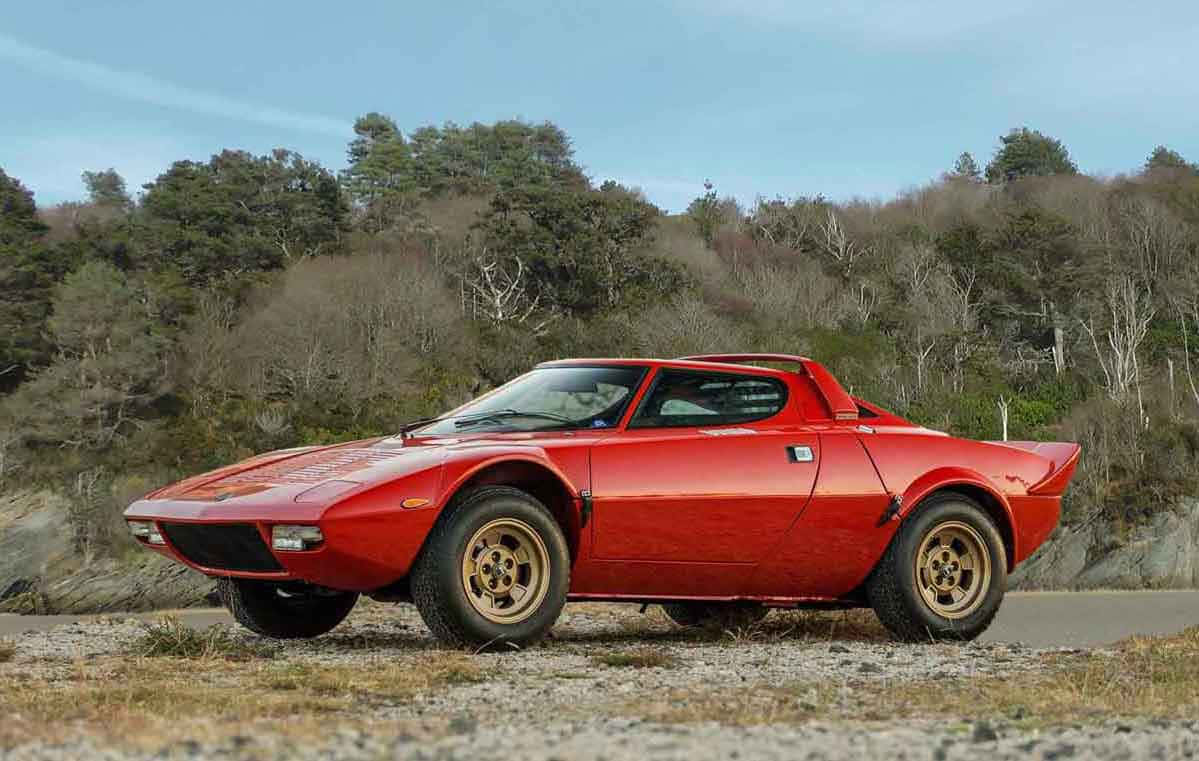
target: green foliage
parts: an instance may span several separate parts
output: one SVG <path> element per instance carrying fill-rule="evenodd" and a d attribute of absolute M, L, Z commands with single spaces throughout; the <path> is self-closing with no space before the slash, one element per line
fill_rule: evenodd
<path fill-rule="evenodd" d="M 528 287 L 541 296 L 540 305 L 570 314 L 587 314 L 634 301 L 649 295 L 675 292 L 686 280 L 677 266 L 648 254 L 658 210 L 630 193 L 613 191 L 579 191 L 550 188 L 525 188 L 497 195 L 478 224 L 482 245 L 505 261 L 516 261 Z"/>
<path fill-rule="evenodd" d="M 962 152 L 955 162 L 950 176 L 955 179 L 959 179 L 977 182 L 982 181 L 982 171 L 975 160 L 972 154 L 968 152 Z"/>
<path fill-rule="evenodd" d="M 1079 171 L 1062 142 L 1023 126 L 1000 137 L 1000 147 L 986 169 L 987 180 L 993 183 L 1009 181 L 1025 177 L 1044 176 L 1063 174 L 1072 175 Z"/>
<path fill-rule="evenodd" d="M 134 412 L 154 399 L 164 381 L 166 341 L 158 334 L 153 316 L 147 311 L 146 291 L 108 263 L 91 261 L 67 276 L 54 292 L 53 313 L 47 324 L 59 352 L 57 359 L 5 401 L 9 413 L 24 421 L 23 435 L 32 442 L 64 447 L 105 448 L 136 426 Z"/>
<path fill-rule="evenodd" d="M 708 247 L 712 245 L 716 232 L 723 220 L 722 208 L 713 185 L 710 181 L 705 181 L 704 185 L 705 193 L 692 201 L 689 205 L 686 212 L 692 221 L 700 237 Z"/>
<path fill-rule="evenodd" d="M 121 208 L 129 206 L 132 201 L 127 191 L 124 179 L 113 169 L 109 169 L 100 171 L 84 171 L 81 177 L 88 192 L 91 203 L 98 206 L 107 206 Z"/>
<path fill-rule="evenodd" d="M 364 216 L 366 226 L 376 233 L 414 221 L 420 200 L 452 194 L 484 194 L 515 189 L 560 187 L 584 189 L 587 182 L 573 160 L 569 138 L 559 127 L 548 123 L 535 125 L 513 120 L 487 125 L 476 123 L 464 128 L 450 122 L 440 128 L 425 125 L 405 137 L 391 118 L 372 112 L 355 121 L 355 137 L 348 149 L 349 165 L 342 175 L 342 182 Z"/>
<path fill-rule="evenodd" d="M 1160 170 L 1187 170 L 1199 172 L 1199 167 L 1186 161 L 1181 154 L 1162 145 L 1158 145 L 1146 160 L 1144 167 L 1145 172 Z"/>
<path fill-rule="evenodd" d="M 43 365 L 49 360 L 53 347 L 44 335 L 53 284 L 66 273 L 66 268 L 54 250 L 42 240 L 48 228 L 39 218 L 32 194 L 18 181 L 0 170 L 0 282 L 3 286 L 0 290 L 0 392 L 12 389 L 28 377 L 30 369 Z"/>
<path fill-rule="evenodd" d="M 146 187 L 137 229 L 138 266 L 156 270 L 176 269 L 190 285 L 203 286 L 228 275 L 279 269 L 289 263 L 323 254 L 338 253 L 348 224 L 348 210 L 336 181 L 328 171 L 290 151 L 280 150 L 259 158 L 243 151 L 224 151 L 205 163 L 181 161 Z"/>

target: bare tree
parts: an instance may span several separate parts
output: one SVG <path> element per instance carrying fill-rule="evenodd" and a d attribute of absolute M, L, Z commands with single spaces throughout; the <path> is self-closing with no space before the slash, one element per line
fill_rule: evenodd
<path fill-rule="evenodd" d="M 533 291 L 525 276 L 523 263 L 520 258 L 514 256 L 505 261 L 483 249 L 461 278 L 461 294 L 463 311 L 475 319 L 495 325 L 508 324 L 530 324 L 533 332 L 540 333 L 549 321 L 548 316 L 535 324 L 528 323 L 540 307 L 541 293 Z"/>
<path fill-rule="evenodd" d="M 856 262 L 863 257 L 873 253 L 873 248 L 868 245 L 862 245 L 851 239 L 839 220 L 835 211 L 830 208 L 827 213 L 827 217 L 821 227 L 822 245 L 823 251 L 837 263 L 844 276 L 848 278 Z"/>
<path fill-rule="evenodd" d="M 1146 336 L 1154 311 L 1147 293 L 1140 289 L 1130 276 L 1125 276 L 1108 282 L 1105 305 L 1110 319 L 1107 329 L 1096 330 L 1093 317 L 1086 321 L 1080 320 L 1080 324 L 1089 337 L 1104 378 L 1105 387 L 1110 397 L 1118 401 L 1127 398 L 1131 392 L 1136 392 L 1139 415 L 1144 420 L 1144 408 L 1141 396 L 1138 351 Z M 1105 346 L 1101 348 L 1099 333 L 1103 334 Z"/>
<path fill-rule="evenodd" d="M 1119 216 L 1122 223 L 1126 249 L 1131 252 L 1144 283 L 1157 283 L 1165 273 L 1173 273 L 1186 251 L 1187 241 L 1187 228 L 1164 206 L 1150 198 L 1134 197 L 1121 202 Z"/>
<path fill-rule="evenodd" d="M 1009 410 L 1011 400 L 1001 395 L 998 400 L 997 405 L 999 409 L 1002 433 L 1002 440 L 1007 442 L 1008 438 Z"/>

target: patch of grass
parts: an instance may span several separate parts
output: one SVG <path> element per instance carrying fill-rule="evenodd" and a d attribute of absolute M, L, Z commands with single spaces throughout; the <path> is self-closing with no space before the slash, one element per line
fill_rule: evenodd
<path fill-rule="evenodd" d="M 53 738 L 64 733 L 84 732 L 118 744 L 136 735 L 152 739 L 180 731 L 176 723 L 184 719 L 192 726 L 211 729 L 264 719 L 286 719 L 290 728 L 354 724 L 375 708 L 387 708 L 451 686 L 482 681 L 496 675 L 464 653 L 435 651 L 416 655 L 361 658 L 333 663 L 263 659 L 236 661 L 224 658 L 106 656 L 72 662 L 66 672 L 48 672 L 8 682 L 0 693 L 0 715 L 13 718 L 0 726 L 0 748 L 35 738 Z"/>
<path fill-rule="evenodd" d="M 592 661 L 600 665 L 618 668 L 673 668 L 679 665 L 679 659 L 675 656 L 660 650 L 646 649 L 631 650 L 611 652 L 593 656 Z"/>
<path fill-rule="evenodd" d="M 969 689 L 971 707 L 979 716 L 993 716 L 1035 723 L 1065 723 L 1113 717 L 1130 717 L 1172 719 L 1199 716 L 1199 627 L 1192 627 L 1178 635 L 1166 637 L 1136 637 L 1123 641 L 1112 651 L 1098 651 L 1054 657 L 1054 667 L 1043 673 L 989 678 L 961 684 L 963 690 Z M 886 713 L 895 713 L 902 705 L 912 711 L 933 713 L 936 709 L 937 699 L 934 692 L 926 689 L 923 695 L 914 685 L 902 685 L 888 693 L 893 706 L 881 706 Z"/>
<path fill-rule="evenodd" d="M 16 651 L 15 644 L 7 640 L 0 640 L 0 663 L 5 663 L 11 661 L 15 655 Z"/>
<path fill-rule="evenodd" d="M 168 616 L 142 625 L 142 633 L 130 646 L 130 655 L 150 657 L 212 658 L 220 657 L 232 660 L 246 660 L 252 658 L 267 658 L 275 656 L 275 650 L 269 646 L 234 635 L 229 627 L 217 624 L 201 630 L 188 627 L 176 618 Z"/>
<path fill-rule="evenodd" d="M 734 641 L 759 641 L 776 642 L 792 640 L 838 640 L 872 642 L 884 642 L 893 639 L 870 609 L 853 609 L 840 611 L 790 610 L 776 610 L 760 622 L 734 630 L 724 632 L 725 637 Z"/>
<path fill-rule="evenodd" d="M 673 689 L 642 696 L 615 709 L 619 713 L 632 713 L 650 720 L 670 722 L 714 721 L 728 725 L 752 725 L 774 723 L 799 723 L 811 720 L 891 720 L 903 718 L 936 718 L 942 720 L 999 720 L 1032 727 L 1094 722 L 1116 718 L 1177 719 L 1199 716 L 1199 626 L 1172 637 L 1139 637 L 1125 641 L 1112 650 L 1048 656 L 1045 670 L 995 677 L 965 678 L 876 683 L 872 686 L 813 684 L 760 685 L 721 689 Z M 946 694 L 961 696 L 946 714 Z"/>

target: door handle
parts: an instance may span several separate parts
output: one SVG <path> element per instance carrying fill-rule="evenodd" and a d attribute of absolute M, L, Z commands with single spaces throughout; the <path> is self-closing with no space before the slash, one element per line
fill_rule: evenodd
<path fill-rule="evenodd" d="M 815 458 L 812 448 L 806 445 L 788 445 L 786 448 L 788 460 L 793 463 L 806 463 L 813 462 Z"/>

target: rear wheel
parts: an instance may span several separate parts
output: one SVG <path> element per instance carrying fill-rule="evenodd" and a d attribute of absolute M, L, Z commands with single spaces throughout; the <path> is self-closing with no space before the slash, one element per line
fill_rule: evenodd
<path fill-rule="evenodd" d="M 310 587 L 272 584 L 248 579 L 223 578 L 218 581 L 217 591 L 222 602 L 239 624 L 260 635 L 280 639 L 312 638 L 329 632 L 344 620 L 357 602 L 358 594 Z"/>
<path fill-rule="evenodd" d="M 570 561 L 566 539 L 548 509 L 532 496 L 513 487 L 493 486 L 478 489 L 455 501 L 431 532 L 410 576 L 413 599 L 426 624 L 437 639 L 449 645 L 525 646 L 539 639 L 554 625 L 565 603 L 569 585 Z"/>
<path fill-rule="evenodd" d="M 932 496 L 901 526 L 867 583 L 867 595 L 880 620 L 897 638 L 908 641 L 927 641 L 931 639 L 973 640 L 988 627 L 999 609 L 1006 589 L 1006 558 L 1002 538 L 992 520 L 978 504 L 964 495 L 946 492 Z"/>
<path fill-rule="evenodd" d="M 735 631 L 758 623 L 768 614 L 769 609 L 759 603 L 743 602 L 720 602 L 683 601 L 662 604 L 663 613 L 681 627 L 702 627 L 720 631 Z"/>

